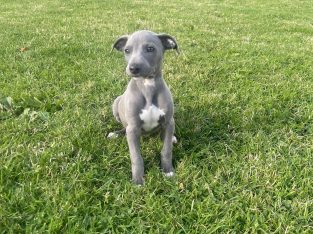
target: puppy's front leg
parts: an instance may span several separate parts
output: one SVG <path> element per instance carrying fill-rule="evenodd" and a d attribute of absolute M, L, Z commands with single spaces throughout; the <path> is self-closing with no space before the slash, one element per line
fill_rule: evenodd
<path fill-rule="evenodd" d="M 144 182 L 143 175 L 144 177 L 144 165 L 143 160 L 141 156 L 140 149 L 140 136 L 141 132 L 140 127 L 128 125 L 126 128 L 126 132 L 127 140 L 129 148 L 131 160 L 132 170 L 132 179 L 135 184 L 143 184 Z"/>
<path fill-rule="evenodd" d="M 175 126 L 173 117 L 166 125 L 162 128 L 161 137 L 163 141 L 163 147 L 161 153 L 161 168 L 167 177 L 168 175 L 169 177 L 174 175 L 174 172 L 172 164 L 172 157 L 173 139 Z"/>

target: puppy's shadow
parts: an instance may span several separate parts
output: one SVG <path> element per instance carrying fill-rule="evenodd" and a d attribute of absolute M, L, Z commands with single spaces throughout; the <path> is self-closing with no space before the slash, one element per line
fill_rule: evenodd
<path fill-rule="evenodd" d="M 176 108 L 177 110 L 175 114 L 176 127 L 175 134 L 178 140 L 177 146 L 175 144 L 173 149 L 174 161 L 174 167 L 176 167 L 179 162 L 192 155 L 198 159 L 192 161 L 201 164 L 201 157 L 205 156 L 205 154 L 197 154 L 200 152 L 206 152 L 212 154 L 216 152 L 225 153 L 226 150 L 224 146 L 227 145 L 236 148 L 235 140 L 240 130 L 240 122 L 237 121 L 239 117 L 235 114 L 231 112 L 223 112 L 223 111 L 212 113 L 207 106 L 203 105 L 204 106 L 189 106 L 182 108 Z"/>

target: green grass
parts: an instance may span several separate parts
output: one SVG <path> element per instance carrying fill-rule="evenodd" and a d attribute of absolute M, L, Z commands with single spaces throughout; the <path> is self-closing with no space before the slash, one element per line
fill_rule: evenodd
<path fill-rule="evenodd" d="M 312 1 L 289 0 L 193 1 L 105 1 L 101 0 L 41 1 L 1 0 L 0 8 L 0 233 L 198 233 L 313 233 L 313 119 L 313 59 L 313 8 Z M 146 29 L 168 33 L 176 37 L 182 51 L 179 57 L 173 51 L 165 54 L 164 77 L 172 91 L 175 103 L 176 134 L 179 142 L 174 148 L 175 179 L 165 179 L 159 168 L 159 155 L 161 144 L 158 138 L 145 138 L 142 145 L 146 171 L 145 186 L 139 188 L 131 183 L 130 162 L 126 138 L 108 141 L 105 137 L 111 130 L 119 128 L 111 113 L 111 105 L 115 97 L 123 92 L 128 80 L 124 72 L 123 54 L 110 51 L 116 37 L 139 29 Z"/>

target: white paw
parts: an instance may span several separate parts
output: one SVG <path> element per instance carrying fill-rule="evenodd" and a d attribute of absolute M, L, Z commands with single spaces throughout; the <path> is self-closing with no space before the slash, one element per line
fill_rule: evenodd
<path fill-rule="evenodd" d="M 118 134 L 114 132 L 110 132 L 107 137 L 107 138 L 114 139 L 112 138 L 117 138 L 118 136 Z"/>
<path fill-rule="evenodd" d="M 176 137 L 174 135 L 172 138 L 172 143 L 175 144 L 178 142 Z"/>
<path fill-rule="evenodd" d="M 173 177 L 174 176 L 174 172 L 167 172 L 169 173 L 165 173 L 163 174 L 167 177 Z"/>

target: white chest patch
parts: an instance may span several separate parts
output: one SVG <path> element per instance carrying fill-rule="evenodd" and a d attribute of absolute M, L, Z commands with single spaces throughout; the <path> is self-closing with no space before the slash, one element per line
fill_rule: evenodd
<path fill-rule="evenodd" d="M 143 122 L 143 128 L 145 131 L 149 131 L 153 129 L 159 125 L 159 122 L 158 122 L 160 118 L 161 117 L 165 115 L 165 112 L 154 105 L 152 105 L 147 108 L 148 109 L 142 109 L 142 113 L 138 115 Z"/>
<path fill-rule="evenodd" d="M 147 86 L 155 86 L 155 80 L 153 79 L 144 79 L 144 85 Z"/>

